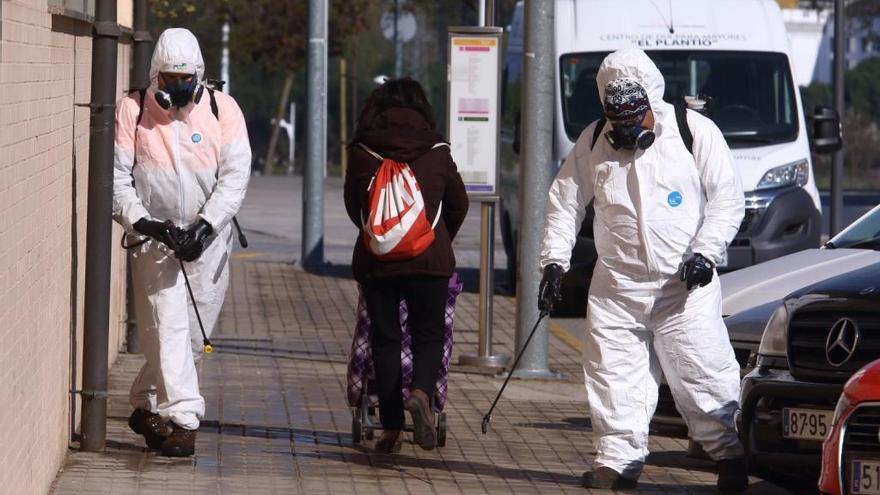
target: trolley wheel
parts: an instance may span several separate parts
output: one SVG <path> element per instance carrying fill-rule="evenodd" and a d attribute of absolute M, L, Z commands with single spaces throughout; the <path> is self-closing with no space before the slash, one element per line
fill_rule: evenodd
<path fill-rule="evenodd" d="M 363 425 L 361 419 L 360 411 L 356 409 L 353 413 L 352 418 L 352 443 L 355 445 L 360 445 L 363 439 Z"/>
<path fill-rule="evenodd" d="M 443 447 L 446 445 L 447 429 L 447 418 L 445 412 L 441 412 L 437 415 L 438 417 L 437 434 L 437 447 Z"/>

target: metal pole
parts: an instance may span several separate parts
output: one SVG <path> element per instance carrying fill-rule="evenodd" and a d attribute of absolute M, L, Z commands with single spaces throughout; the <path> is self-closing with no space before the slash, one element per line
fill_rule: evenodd
<path fill-rule="evenodd" d="M 85 274 L 83 370 L 81 450 L 94 452 L 104 450 L 106 429 L 109 329 L 110 274 L 111 242 L 112 231 L 111 218 L 113 187 L 113 167 L 118 39 L 121 33 L 117 23 L 117 0 L 98 0 L 96 6 L 92 53 L 90 139 L 86 260 Z"/>
<path fill-rule="evenodd" d="M 153 40 L 148 28 L 149 6 L 149 0 L 135 0 L 133 7 L 133 30 L 133 63 L 130 77 L 131 89 L 144 89 L 150 86 L 149 71 Z M 127 264 L 126 271 L 126 343 L 127 353 L 138 354 L 142 352 L 135 320 L 135 306 L 133 300 L 133 295 L 130 264 Z"/>
<path fill-rule="evenodd" d="M 478 26 L 482 27 L 488 25 L 486 14 L 486 0 L 479 0 L 478 4 Z"/>
<path fill-rule="evenodd" d="M 231 86 L 229 74 L 229 45 L 230 25 L 228 19 L 223 22 L 222 31 L 221 70 L 221 80 L 225 82 L 224 86 L 224 92 L 231 95 Z"/>
<path fill-rule="evenodd" d="M 845 47 L 847 39 L 845 23 L 844 0 L 835 0 L 834 25 L 834 54 L 833 75 L 834 105 L 839 114 L 841 123 L 844 123 L 845 111 L 844 93 L 845 89 L 844 75 L 846 68 L 846 56 Z M 845 150 L 841 149 L 833 154 L 831 181 L 830 235 L 833 236 L 842 230 L 844 226 L 843 217 L 843 183 Z"/>
<path fill-rule="evenodd" d="M 481 223 L 480 256 L 478 322 L 478 335 L 477 354 L 466 353 L 459 356 L 459 365 L 495 368 L 502 368 L 508 365 L 511 360 L 511 356 L 506 354 L 492 354 L 494 276 L 494 239 L 495 235 L 494 210 L 496 198 L 487 199 L 481 199 Z"/>
<path fill-rule="evenodd" d="M 326 164 L 326 131 L 327 95 L 326 91 L 327 71 L 327 43 L 328 7 L 327 0 L 309 0 L 309 25 L 307 115 L 310 120 L 307 130 L 307 156 L 303 184 L 303 214 L 302 263 L 304 267 L 313 268 L 323 265 L 324 261 L 323 202 L 323 188 L 324 168 Z"/>
<path fill-rule="evenodd" d="M 339 111 L 340 133 L 340 155 L 341 177 L 345 178 L 347 170 L 347 143 L 348 139 L 347 124 L 347 88 L 346 84 L 347 76 L 347 66 L 345 57 L 341 57 L 339 61 L 340 80 L 339 85 L 339 92 L 340 104 Z"/>
<path fill-rule="evenodd" d="M 152 54 L 152 45 L 153 39 L 148 29 L 149 4 L 149 0 L 135 0 L 133 26 L 134 30 L 133 37 L 133 68 L 130 78 L 132 88 L 141 89 L 147 88 L 150 85 L 149 76 L 150 63 Z"/>
<path fill-rule="evenodd" d="M 516 342 L 518 351 L 522 348 L 534 323 L 539 317 L 537 302 L 541 274 L 538 265 L 541 237 L 543 231 L 546 197 L 555 172 L 552 167 L 553 134 L 554 84 L 553 1 L 530 1 L 525 3 L 525 23 L 524 82 L 522 89 L 523 110 L 522 115 L 522 164 L 520 168 L 519 190 L 521 223 L 518 254 L 517 313 Z M 542 322 L 532 343 L 527 349 L 514 374 L 519 377 L 541 377 L 556 376 L 548 369 L 548 335 L 546 322 Z"/>
<path fill-rule="evenodd" d="M 492 354 L 493 325 L 494 268 L 495 226 L 495 204 L 498 198 L 485 198 L 481 203 L 480 273 L 479 280 L 478 337 L 477 354 L 462 354 L 459 359 L 459 365 L 496 368 L 507 367 L 512 357 L 505 354 Z M 486 8 L 486 0 L 480 0 L 480 27 L 493 24 Z"/>
<path fill-rule="evenodd" d="M 394 0 L 394 33 L 395 55 L 395 78 L 400 78 L 402 75 L 402 44 L 399 30 L 400 14 L 400 0 Z"/>

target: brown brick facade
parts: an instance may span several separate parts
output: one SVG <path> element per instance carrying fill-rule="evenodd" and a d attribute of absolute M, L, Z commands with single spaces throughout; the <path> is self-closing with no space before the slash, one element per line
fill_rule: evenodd
<path fill-rule="evenodd" d="M 67 449 L 71 426 L 69 388 L 80 386 L 82 344 L 89 137 L 89 108 L 76 105 L 90 102 L 91 26 L 87 21 L 50 13 L 46 0 L 3 0 L 0 4 L 0 202 L 0 416 L 0 437 L 5 441 L 0 453 L 0 493 L 39 494 L 47 492 Z M 111 260 L 113 269 L 110 323 L 110 361 L 114 361 L 125 336 L 125 255 L 117 247 Z M 124 40 L 119 49 L 118 96 L 128 84 L 130 41 Z M 71 368 L 78 370 L 75 384 L 71 383 Z M 114 247 L 120 230 L 114 225 Z"/>

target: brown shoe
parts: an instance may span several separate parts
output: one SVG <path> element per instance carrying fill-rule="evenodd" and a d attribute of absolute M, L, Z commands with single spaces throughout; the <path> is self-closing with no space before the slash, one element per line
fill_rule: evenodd
<path fill-rule="evenodd" d="M 421 389 L 414 389 L 410 392 L 410 396 L 404 407 L 410 412 L 413 423 L 413 441 L 425 450 L 432 450 L 436 444 L 436 432 L 434 426 L 434 417 L 426 394 Z"/>
<path fill-rule="evenodd" d="M 167 437 L 161 447 L 163 456 L 172 457 L 185 457 L 192 456 L 195 450 L 196 430 L 190 430 L 180 427 L 172 422 L 169 422 L 174 431 Z"/>
<path fill-rule="evenodd" d="M 385 430 L 376 442 L 374 448 L 377 453 L 396 453 L 400 451 L 402 446 L 400 440 L 401 430 Z"/>
<path fill-rule="evenodd" d="M 128 424 L 131 430 L 139 434 L 144 436 L 147 446 L 152 449 L 161 449 L 164 441 L 172 432 L 172 427 L 158 415 L 143 409 L 135 409 L 129 418 Z"/>

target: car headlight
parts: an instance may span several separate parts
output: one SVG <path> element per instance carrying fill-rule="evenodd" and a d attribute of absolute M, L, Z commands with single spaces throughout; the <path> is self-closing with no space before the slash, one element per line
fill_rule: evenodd
<path fill-rule="evenodd" d="M 759 182 L 756 188 L 757 190 L 773 188 L 794 185 L 803 186 L 808 182 L 810 169 L 808 160 L 801 160 L 796 162 L 791 163 L 770 169 L 764 175 Z"/>
<path fill-rule="evenodd" d="M 787 355 L 787 332 L 789 320 L 789 314 L 785 304 L 781 304 L 772 314 L 764 330 L 758 352 L 760 356 L 785 358 Z"/>
<path fill-rule="evenodd" d="M 841 420 L 844 413 L 849 407 L 850 403 L 846 397 L 845 394 L 841 394 L 834 411 L 832 421 L 832 426 L 836 426 L 839 421 Z"/>

